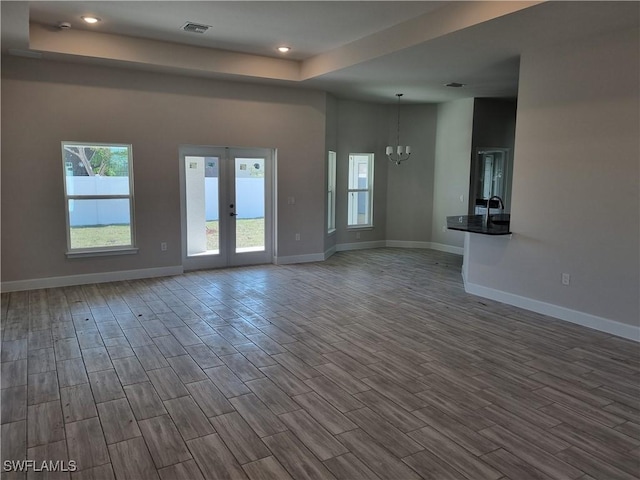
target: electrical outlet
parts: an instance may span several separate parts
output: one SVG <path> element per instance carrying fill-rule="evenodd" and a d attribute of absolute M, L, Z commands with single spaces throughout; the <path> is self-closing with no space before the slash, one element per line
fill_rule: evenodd
<path fill-rule="evenodd" d="M 167 243 L 165 242 L 161 242 L 160 247 L 162 252 L 163 251 L 167 251 Z"/>
<path fill-rule="evenodd" d="M 568 273 L 562 273 L 562 285 L 563 285 L 567 286 L 570 285 L 570 274 Z"/>
<path fill-rule="evenodd" d="M 446 234 L 447 228 L 446 226 L 442 226 L 442 232 L 445 232 Z"/>
<path fill-rule="evenodd" d="M 464 203 L 464 195 L 460 195 L 459 199 L 461 203 Z"/>
<path fill-rule="evenodd" d="M 289 196 L 287 200 L 287 202 L 290 206 L 291 205 L 295 204 L 295 197 L 291 196 Z"/>
<path fill-rule="evenodd" d="M 297 233 L 295 235 L 295 240 L 298 241 L 300 240 L 300 235 L 301 234 Z"/>
<path fill-rule="evenodd" d="M 356 232 L 356 239 L 360 239 L 361 237 L 361 236 L 360 232 Z"/>

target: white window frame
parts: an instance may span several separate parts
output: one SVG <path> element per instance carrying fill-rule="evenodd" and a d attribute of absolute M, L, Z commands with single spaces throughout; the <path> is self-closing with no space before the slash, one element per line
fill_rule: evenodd
<path fill-rule="evenodd" d="M 349 173 L 347 187 L 347 194 L 348 198 L 347 205 L 347 229 L 369 228 L 373 227 L 374 204 L 373 200 L 374 194 L 374 153 L 349 153 Z M 363 162 L 367 162 L 367 184 L 366 188 L 350 188 L 352 178 L 354 174 L 354 167 Z M 358 210 L 357 212 L 358 203 L 352 201 L 352 194 L 362 193 L 364 192 L 368 193 L 368 203 L 365 205 L 366 209 L 365 215 L 368 222 L 363 224 L 358 223 Z"/>
<path fill-rule="evenodd" d="M 65 203 L 66 234 L 67 240 L 67 257 L 80 257 L 109 255 L 132 254 L 137 253 L 138 249 L 135 246 L 134 192 L 133 165 L 132 145 L 121 143 L 82 142 L 68 141 L 62 141 L 61 146 Z M 65 160 L 65 146 L 96 147 L 118 147 L 127 149 L 128 163 L 127 161 L 128 171 L 129 194 L 102 195 L 80 195 L 70 194 L 67 190 L 67 170 L 68 166 Z M 127 199 L 129 203 L 130 235 L 130 242 L 128 245 L 110 246 L 102 246 L 87 248 L 71 248 L 70 206 L 70 201 L 77 200 L 108 200 L 110 199 Z"/>
<path fill-rule="evenodd" d="M 336 231 L 335 221 L 336 207 L 336 151 L 328 151 L 327 168 L 327 233 L 330 234 Z"/>

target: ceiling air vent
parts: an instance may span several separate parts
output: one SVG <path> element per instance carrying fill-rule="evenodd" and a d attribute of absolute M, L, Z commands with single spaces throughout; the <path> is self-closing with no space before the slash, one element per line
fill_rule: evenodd
<path fill-rule="evenodd" d="M 206 32 L 212 26 L 200 24 L 192 22 L 187 22 L 180 28 L 183 30 L 187 32 L 193 33 L 197 33 L 201 34 Z"/>

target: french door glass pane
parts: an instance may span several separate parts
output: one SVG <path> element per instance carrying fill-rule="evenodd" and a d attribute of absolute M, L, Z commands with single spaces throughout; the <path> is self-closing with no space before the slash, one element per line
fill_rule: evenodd
<path fill-rule="evenodd" d="M 207 252 L 215 254 L 219 253 L 219 239 L 220 235 L 219 230 L 219 157 L 204 157 L 205 167 L 205 212 L 207 248 Z"/>
<path fill-rule="evenodd" d="M 70 235 L 70 249 L 76 249 L 122 246 L 132 246 L 130 207 L 130 201 L 127 197 L 123 199 L 68 199 Z"/>
<path fill-rule="evenodd" d="M 235 158 L 235 214 L 235 234 L 236 239 L 235 252 L 239 253 L 265 250 L 265 158 Z"/>
<path fill-rule="evenodd" d="M 188 255 L 209 254 L 219 254 L 219 207 L 218 203 L 219 179 L 219 157 L 191 156 L 185 156 L 185 189 L 186 193 L 187 249 Z"/>

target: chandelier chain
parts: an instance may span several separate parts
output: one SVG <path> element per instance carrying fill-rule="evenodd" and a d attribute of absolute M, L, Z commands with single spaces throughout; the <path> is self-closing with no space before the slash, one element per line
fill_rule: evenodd
<path fill-rule="evenodd" d="M 396 146 L 400 145 L 400 100 L 403 95 L 402 93 L 401 93 L 396 94 L 396 95 L 398 99 L 397 106 L 397 139 Z"/>

